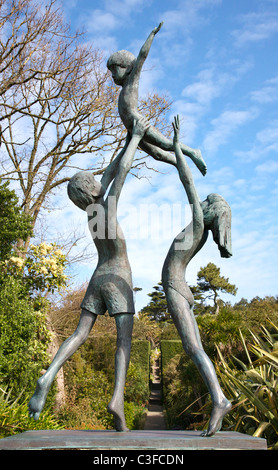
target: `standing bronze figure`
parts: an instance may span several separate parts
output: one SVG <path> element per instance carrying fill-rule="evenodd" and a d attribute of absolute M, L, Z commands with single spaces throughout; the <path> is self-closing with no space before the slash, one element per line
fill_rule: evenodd
<path fill-rule="evenodd" d="M 117 346 L 115 358 L 115 384 L 113 396 L 108 406 L 108 411 L 114 415 L 115 427 L 117 431 L 128 431 L 125 420 L 124 409 L 124 390 L 126 375 L 129 363 L 133 325 L 134 306 L 131 270 L 127 254 L 124 236 L 117 219 L 117 211 L 118 201 L 127 175 L 131 167 L 136 150 L 140 141 L 150 125 L 144 118 L 134 123 L 131 140 L 107 169 L 100 182 L 95 180 L 94 176 L 89 172 L 80 172 L 73 176 L 68 185 L 68 194 L 71 200 L 81 209 L 87 211 L 89 224 L 94 242 L 98 253 L 98 263 L 87 289 L 85 296 L 81 305 L 81 314 L 79 323 L 75 332 L 61 346 L 48 369 L 38 380 L 36 390 L 29 403 L 29 415 L 37 420 L 44 406 L 49 389 L 58 371 L 64 364 L 86 340 L 96 320 L 98 315 L 102 315 L 108 310 L 109 315 L 115 318 L 117 330 Z M 113 182 L 106 198 L 103 198 L 112 180 Z"/>
<path fill-rule="evenodd" d="M 226 201 L 220 196 L 216 194 L 210 194 L 204 202 L 200 202 L 189 167 L 186 162 L 181 151 L 179 141 L 180 120 L 177 116 L 173 124 L 174 132 L 174 144 L 179 176 L 185 190 L 192 209 L 192 221 L 174 240 L 169 250 L 162 269 L 162 281 L 167 301 L 168 308 L 175 325 L 181 338 L 184 350 L 195 363 L 205 382 L 212 398 L 213 407 L 208 429 L 201 434 L 205 436 L 211 436 L 221 428 L 223 417 L 231 410 L 231 405 L 224 395 L 221 389 L 212 363 L 203 348 L 196 320 L 193 311 L 194 298 L 185 280 L 186 269 L 190 261 L 203 246 L 207 239 L 209 231 L 212 230 L 213 237 L 218 246 L 222 257 L 232 257 L 231 242 L 231 211 Z"/>

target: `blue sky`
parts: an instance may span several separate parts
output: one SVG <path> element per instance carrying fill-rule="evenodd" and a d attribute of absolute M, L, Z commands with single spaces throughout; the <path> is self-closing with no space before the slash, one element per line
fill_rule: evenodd
<path fill-rule="evenodd" d="M 278 0 L 120 0 L 69 0 L 64 2 L 65 15 L 72 27 L 86 30 L 85 39 L 104 51 L 105 58 L 117 50 L 126 49 L 136 54 L 152 29 L 164 20 L 164 26 L 155 38 L 142 75 L 140 92 L 142 96 L 150 91 L 167 93 L 173 103 L 168 118 L 170 123 L 176 113 L 182 118 L 182 141 L 191 147 L 200 148 L 208 168 L 207 176 L 203 177 L 189 161 L 200 198 L 204 200 L 211 191 L 221 194 L 230 204 L 233 215 L 232 231 L 233 255 L 232 259 L 221 259 L 217 247 L 210 239 L 203 249 L 190 263 L 187 273 L 188 284 L 195 284 L 198 269 L 211 261 L 221 268 L 221 273 L 239 288 L 237 296 L 223 297 L 233 303 L 243 297 L 249 300 L 256 296 L 277 295 L 277 243 L 278 223 L 277 212 L 278 190 L 278 62 L 277 57 L 278 35 Z M 147 294 L 160 279 L 161 268 L 172 239 L 185 224 L 179 215 L 185 211 L 186 197 L 175 169 L 154 163 L 159 172 L 150 174 L 150 179 L 136 179 L 132 176 L 128 177 L 120 202 L 120 220 L 126 236 L 135 285 L 144 289 L 136 295 L 136 308 L 140 310 L 148 301 Z M 149 223 L 146 218 L 149 209 L 154 218 L 163 203 L 171 220 L 155 223 L 148 237 Z M 79 265 L 77 279 L 82 281 L 90 278 L 94 265 Z M 77 217 L 81 216 L 70 205 L 64 208 L 64 215 Z M 86 224 L 86 219 L 81 217 L 80 222 Z"/>

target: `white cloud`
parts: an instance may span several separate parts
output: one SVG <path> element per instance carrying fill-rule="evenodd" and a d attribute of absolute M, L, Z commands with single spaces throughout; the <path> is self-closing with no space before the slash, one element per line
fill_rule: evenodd
<path fill-rule="evenodd" d="M 219 96 L 227 84 L 231 83 L 231 81 L 235 76 L 235 74 L 231 75 L 224 73 L 215 72 L 213 69 L 204 69 L 198 74 L 196 82 L 185 87 L 182 92 L 182 96 L 188 98 L 192 99 L 196 101 L 203 106 L 209 106 L 213 99 Z"/>
<path fill-rule="evenodd" d="M 87 23 L 88 31 L 91 33 L 97 33 L 105 31 L 106 34 L 113 30 L 118 26 L 118 22 L 116 16 L 110 13 L 111 12 L 107 12 L 100 10 L 93 10 L 91 13 L 89 18 L 87 18 Z"/>
<path fill-rule="evenodd" d="M 212 120 L 213 130 L 208 133 L 204 140 L 203 145 L 205 149 L 206 153 L 212 153 L 216 151 L 219 147 L 227 142 L 229 138 L 238 127 L 243 125 L 249 121 L 254 118 L 254 114 L 251 110 L 249 111 L 224 111 L 219 117 Z"/>
<path fill-rule="evenodd" d="M 148 0 L 105 0 L 103 3 L 104 9 L 113 13 L 118 16 L 119 15 L 124 16 L 122 17 L 129 15 L 134 14 L 139 11 L 146 5 L 148 4 Z"/>
<path fill-rule="evenodd" d="M 252 100 L 261 104 L 273 103 L 273 102 L 278 100 L 278 77 L 275 77 L 271 79 L 266 81 L 265 86 L 263 87 L 259 90 L 254 91 L 250 93 L 250 96 Z"/>
<path fill-rule="evenodd" d="M 266 128 L 261 131 L 257 133 L 256 138 L 259 143 L 267 147 L 271 146 L 276 143 L 278 142 L 278 120 L 275 120 L 270 127 Z"/>
<path fill-rule="evenodd" d="M 184 0 L 176 3 L 178 3 L 177 9 L 166 10 L 160 15 L 162 20 L 165 20 L 165 24 L 163 27 L 164 31 L 168 34 L 174 34 L 179 33 L 187 34 L 192 31 L 193 28 L 200 27 L 203 23 L 208 21 L 208 9 L 222 3 L 222 0 L 194 0 L 194 3 L 190 0 Z"/>
<path fill-rule="evenodd" d="M 276 254 L 277 238 L 277 232 L 271 227 L 266 227 L 260 222 L 264 219 L 260 217 L 254 231 L 250 228 L 246 230 L 246 220 L 242 219 L 234 232 L 233 245 L 234 256 L 231 260 L 231 268 L 235 277 L 235 282 L 240 288 L 240 292 L 245 292 L 245 296 L 251 298 L 257 295 L 262 296 L 268 295 L 276 291 L 275 283 L 277 279 L 277 258 Z"/>
<path fill-rule="evenodd" d="M 247 44 L 261 41 L 267 39 L 274 34 L 278 32 L 278 17 L 277 13 L 273 12 L 269 12 L 265 11 L 266 12 L 254 13 L 256 12 L 249 13 L 240 17 L 240 21 L 243 25 L 241 29 L 234 30 L 231 34 L 234 38 L 236 46 L 242 46 Z"/>
<path fill-rule="evenodd" d="M 202 69 L 198 74 L 195 81 L 186 86 L 181 93 L 181 99 L 175 101 L 172 106 L 174 110 L 174 114 L 178 114 L 184 118 L 184 130 L 187 140 L 193 144 L 190 145 L 197 146 L 194 143 L 195 135 L 201 122 L 204 122 L 205 116 L 212 110 L 213 102 L 218 99 L 223 99 L 223 96 L 229 96 L 233 87 L 244 75 L 250 68 L 250 62 L 243 63 L 240 61 L 229 60 L 225 65 L 227 72 L 225 72 L 222 63 L 220 69 L 216 62 L 210 62 L 209 66 Z"/>
<path fill-rule="evenodd" d="M 102 8 L 94 8 L 93 4 L 85 8 L 79 16 L 77 22 L 82 29 L 85 28 L 86 34 L 90 41 L 93 41 L 95 47 L 99 47 L 108 55 L 113 51 L 118 50 L 118 34 L 121 28 L 125 28 L 126 24 L 134 21 L 136 17 L 136 13 L 140 12 L 143 7 L 147 4 L 147 0 L 123 0 L 119 1 L 115 0 L 105 0 L 102 4 Z"/>
<path fill-rule="evenodd" d="M 159 51 L 165 66 L 179 67 L 187 62 L 190 56 L 194 43 L 193 31 L 202 28 L 203 25 L 210 22 L 210 9 L 222 3 L 222 0 L 181 0 L 173 2 L 166 2 L 167 8 L 169 4 L 170 9 L 164 11 L 158 12 L 159 16 L 159 20 L 164 22 L 163 27 L 159 33 L 160 47 Z"/>
<path fill-rule="evenodd" d="M 119 1 L 115 0 L 107 0 L 102 3 L 103 8 L 93 9 L 95 8 L 87 8 L 85 12 L 80 17 L 79 21 L 83 23 L 89 35 L 94 36 L 100 35 L 106 36 L 116 29 L 120 29 L 122 25 L 128 21 L 132 21 L 132 17 L 146 4 L 146 0 L 123 0 Z"/>
<path fill-rule="evenodd" d="M 249 150 L 243 151 L 237 151 L 236 154 L 239 158 L 244 158 L 245 161 L 250 161 L 258 159 L 263 157 L 270 153 L 272 154 L 278 152 L 278 120 L 275 120 L 267 127 L 258 132 L 255 137 L 253 146 Z"/>
<path fill-rule="evenodd" d="M 271 160 L 267 160 L 269 161 L 266 161 L 262 164 L 258 165 L 256 168 L 256 172 L 260 174 L 272 174 L 278 171 L 278 161 Z"/>

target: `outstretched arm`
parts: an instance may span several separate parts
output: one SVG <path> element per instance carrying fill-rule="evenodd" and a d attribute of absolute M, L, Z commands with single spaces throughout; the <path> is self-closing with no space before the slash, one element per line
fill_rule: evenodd
<path fill-rule="evenodd" d="M 194 183 L 191 171 L 181 150 L 179 142 L 180 124 L 179 120 L 179 116 L 176 116 L 173 123 L 174 135 L 173 141 L 177 163 L 177 167 L 179 174 L 180 179 L 186 191 L 189 203 L 192 205 L 193 219 L 193 225 L 200 224 L 203 226 L 203 213 L 200 202 Z"/>
<path fill-rule="evenodd" d="M 105 193 L 110 184 L 115 177 L 119 163 L 123 155 L 124 155 L 131 140 L 129 134 L 127 134 L 126 140 L 125 144 L 123 148 L 113 161 L 109 164 L 104 173 L 100 181 L 104 189 L 104 193 Z"/>
<path fill-rule="evenodd" d="M 191 171 L 181 150 L 180 145 L 179 137 L 180 133 L 180 125 L 179 116 L 176 116 L 172 124 L 174 131 L 174 135 L 173 142 L 177 163 L 177 167 L 180 179 L 186 191 L 190 204 L 194 203 L 196 199 L 199 200 L 196 190 L 194 186 L 194 183 Z"/>
<path fill-rule="evenodd" d="M 130 142 L 124 154 L 119 162 L 116 175 L 108 195 L 108 197 L 112 196 L 116 197 L 116 203 L 117 203 L 124 183 L 127 175 L 131 168 L 136 150 L 142 138 L 149 127 L 150 123 L 145 118 L 141 118 L 141 119 L 134 123 L 132 135 Z"/>
<path fill-rule="evenodd" d="M 144 63 L 148 55 L 154 38 L 161 28 L 163 24 L 163 22 L 151 32 L 146 41 L 141 48 L 134 66 L 131 73 L 131 76 L 133 80 L 139 80 L 139 76 L 141 72 Z"/>

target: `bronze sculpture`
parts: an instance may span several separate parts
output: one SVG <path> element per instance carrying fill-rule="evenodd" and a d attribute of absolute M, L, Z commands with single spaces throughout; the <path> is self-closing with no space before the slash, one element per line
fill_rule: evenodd
<path fill-rule="evenodd" d="M 185 280 L 186 269 L 190 261 L 203 246 L 208 238 L 209 229 L 213 232 L 213 237 L 219 248 L 222 257 L 228 257 L 232 256 L 230 232 L 231 228 L 231 210 L 227 203 L 221 196 L 214 194 L 209 195 L 205 201 L 201 203 L 198 196 L 190 170 L 181 152 L 179 141 L 179 119 L 177 116 L 173 124 L 174 130 L 174 144 L 177 162 L 177 167 L 180 179 L 185 189 L 192 211 L 192 221 L 174 240 L 169 250 L 162 269 L 162 281 L 169 311 L 181 338 L 184 350 L 194 362 L 199 370 L 209 390 L 213 404 L 213 408 L 208 428 L 202 436 L 211 436 L 221 428 L 223 417 L 231 410 L 231 405 L 224 395 L 219 385 L 213 365 L 204 350 L 201 341 L 196 320 L 193 313 L 194 298 Z"/>
<path fill-rule="evenodd" d="M 47 394 L 59 369 L 86 340 L 99 314 L 104 314 L 106 310 L 115 318 L 117 329 L 117 347 L 115 357 L 115 384 L 113 396 L 108 406 L 108 410 L 114 417 L 116 431 L 128 431 L 125 421 L 124 408 L 124 390 L 126 374 L 129 365 L 134 309 L 131 269 L 127 255 L 125 239 L 117 220 L 117 204 L 127 175 L 132 165 L 134 155 L 138 145 L 150 125 L 144 118 L 134 123 L 131 140 L 128 138 L 124 149 L 111 164 L 107 169 L 100 182 L 95 180 L 92 174 L 88 172 L 80 172 L 73 176 L 68 185 L 68 194 L 71 200 L 80 208 L 87 211 L 89 224 L 98 254 L 98 263 L 89 285 L 81 306 L 81 315 L 76 331 L 61 346 L 48 369 L 38 380 L 35 392 L 28 404 L 30 416 L 37 420 L 44 406 Z M 105 199 L 105 194 L 111 182 L 113 182 Z"/>
<path fill-rule="evenodd" d="M 133 122 L 141 117 L 138 111 L 138 93 L 139 81 L 142 68 L 150 50 L 154 38 L 161 28 L 163 23 L 160 23 L 150 34 L 140 50 L 137 58 L 129 52 L 124 50 L 112 54 L 108 60 L 107 65 L 112 74 L 115 84 L 122 87 L 119 97 L 118 108 L 120 117 L 128 132 L 132 132 Z M 175 157 L 170 152 L 174 151 L 172 141 L 168 139 L 156 129 L 150 126 L 139 144 L 140 148 L 155 159 L 164 161 L 172 164 L 176 164 Z M 192 159 L 203 175 L 206 173 L 206 165 L 202 157 L 200 150 L 192 149 L 183 144 L 180 144 L 181 151 Z"/>
<path fill-rule="evenodd" d="M 231 210 L 226 201 L 218 194 L 210 194 L 205 201 L 200 202 L 191 173 L 183 155 L 189 156 L 203 174 L 206 175 L 206 166 L 199 150 L 190 149 L 179 141 L 180 126 L 178 117 L 173 121 L 174 137 L 173 142 L 166 138 L 146 121 L 137 110 L 139 78 L 143 64 L 146 59 L 154 37 L 161 28 L 162 23 L 153 30 L 142 47 L 137 58 L 126 51 L 119 51 L 110 57 L 107 64 L 117 85 L 123 86 L 119 98 L 119 114 L 128 132 L 125 147 L 113 162 L 109 165 L 100 182 L 96 181 L 89 172 L 78 172 L 71 180 L 68 186 L 68 196 L 80 208 L 87 211 L 89 225 L 98 253 L 98 263 L 82 303 L 80 320 L 76 331 L 62 345 L 47 371 L 37 382 L 36 390 L 29 403 L 29 415 L 37 420 L 43 408 L 50 387 L 59 369 L 85 341 L 99 314 L 104 314 L 106 310 L 115 317 L 117 328 L 117 348 L 115 358 L 115 386 L 113 395 L 107 410 L 113 414 L 116 431 L 128 431 L 125 421 L 124 410 L 124 386 L 130 355 L 134 308 L 132 286 L 132 277 L 124 237 L 117 220 L 117 204 L 127 175 L 131 167 L 137 146 L 156 159 L 174 165 L 177 169 L 192 209 L 192 221 L 174 240 L 169 250 L 162 269 L 162 281 L 170 313 L 180 335 L 184 349 L 197 366 L 209 390 L 213 403 L 213 407 L 208 428 L 202 435 L 211 436 L 220 430 L 223 418 L 231 410 L 231 405 L 224 395 L 219 385 L 213 365 L 204 351 L 193 311 L 194 298 L 185 280 L 186 269 L 190 261 L 206 242 L 210 230 L 223 258 L 232 256 L 231 243 Z M 104 198 L 111 182 L 111 187 L 106 198 Z"/>

